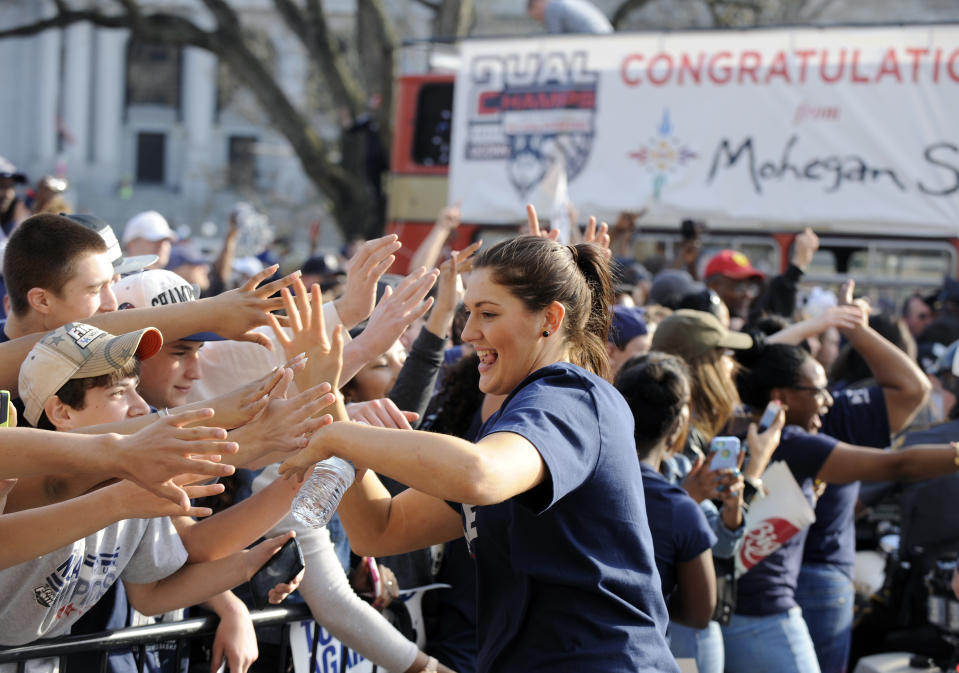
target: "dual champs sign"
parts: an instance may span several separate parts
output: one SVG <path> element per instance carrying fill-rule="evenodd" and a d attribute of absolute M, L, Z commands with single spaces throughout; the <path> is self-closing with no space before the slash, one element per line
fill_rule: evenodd
<path fill-rule="evenodd" d="M 959 127 L 952 118 L 959 107 L 959 25 L 898 28 L 839 28 L 552 37 L 463 42 L 456 84 L 450 176 L 450 202 L 461 201 L 464 220 L 488 223 L 521 221 L 525 203 L 555 203 L 557 186 L 568 189 L 568 198 L 580 212 L 613 220 L 619 211 L 649 208 L 653 217 L 701 216 L 713 223 L 811 225 L 874 233 L 883 225 L 891 232 L 936 236 L 959 235 Z"/>

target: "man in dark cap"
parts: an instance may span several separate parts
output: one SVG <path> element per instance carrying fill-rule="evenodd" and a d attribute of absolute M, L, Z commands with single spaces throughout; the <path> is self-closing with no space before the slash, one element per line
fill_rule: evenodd
<path fill-rule="evenodd" d="M 916 339 L 921 356 L 925 355 L 928 359 L 928 348 L 923 347 L 929 344 L 939 344 L 944 347 L 959 339 L 959 280 L 946 277 L 937 298 L 937 303 L 939 308 L 937 316 L 919 335 Z M 924 366 L 930 363 L 925 361 Z"/>

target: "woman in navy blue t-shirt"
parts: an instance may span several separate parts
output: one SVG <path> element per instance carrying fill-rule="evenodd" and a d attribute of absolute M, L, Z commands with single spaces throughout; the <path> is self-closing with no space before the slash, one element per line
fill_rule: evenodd
<path fill-rule="evenodd" d="M 959 450 L 949 445 L 931 445 L 893 452 L 885 452 L 846 443 L 821 433 L 822 417 L 833 403 L 822 366 L 803 349 L 792 345 L 770 344 L 749 352 L 749 359 L 737 379 L 740 396 L 747 405 L 760 409 L 772 399 L 779 400 L 787 410 L 781 441 L 771 460 L 786 462 L 811 505 L 815 503 L 813 487 L 816 480 L 832 484 L 859 480 L 876 481 L 915 480 L 956 472 L 959 467 Z M 794 597 L 808 528 L 796 534 L 739 579 L 736 612 L 728 626 L 723 627 L 726 652 L 726 670 L 730 673 L 763 673 L 816 673 L 820 671 L 814 648 Z"/>
<path fill-rule="evenodd" d="M 478 671 L 504 673 L 678 671 L 665 640 L 667 615 L 654 560 L 629 407 L 604 377 L 609 372 L 605 346 L 610 320 L 612 289 L 607 256 L 594 244 L 562 245 L 545 237 L 521 236 L 496 245 L 477 258 L 463 301 L 470 314 L 461 336 L 479 355 L 480 389 L 488 395 L 505 395 L 504 403 L 483 425 L 476 443 L 444 435 L 336 422 L 314 434 L 308 448 L 284 464 L 284 473 L 305 473 L 313 462 L 337 454 L 358 466 L 357 479 L 342 501 L 339 512 L 355 551 L 367 555 L 393 554 L 450 540 L 465 533 L 477 570 Z M 374 470 L 412 487 L 391 499 L 374 474 Z M 433 661 L 424 670 L 437 670 Z"/>
<path fill-rule="evenodd" d="M 634 435 L 644 481 L 644 492 L 657 565 L 672 621 L 703 630 L 709 623 L 716 605 L 716 578 L 711 549 L 718 539 L 699 505 L 680 487 L 671 483 L 658 472 L 664 458 L 682 447 L 689 425 L 690 373 L 681 359 L 664 353 L 653 352 L 630 359 L 624 364 L 614 383 L 629 405 L 636 424 Z M 742 488 L 742 479 L 731 488 L 735 491 Z"/>

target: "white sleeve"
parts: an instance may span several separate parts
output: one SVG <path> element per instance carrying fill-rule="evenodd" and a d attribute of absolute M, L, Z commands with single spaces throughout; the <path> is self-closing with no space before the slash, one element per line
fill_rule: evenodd
<path fill-rule="evenodd" d="M 329 338 L 332 339 L 333 331 L 337 325 L 343 324 L 333 301 L 328 301 L 323 304 L 323 310 L 325 329 Z M 343 333 L 344 339 L 344 343 L 348 343 L 351 338 L 348 330 L 344 327 Z"/>
<path fill-rule="evenodd" d="M 403 636 L 377 611 L 359 597 L 351 587 L 336 555 L 327 528 L 311 529 L 300 525 L 289 514 L 265 536 L 276 535 L 291 529 L 295 530 L 304 556 L 305 573 L 299 589 L 315 620 L 348 647 L 374 663 L 392 673 L 402 673 L 412 665 L 418 652 L 417 645 Z M 253 482 L 253 492 L 258 491 L 277 477 L 277 465 L 270 465 Z"/>

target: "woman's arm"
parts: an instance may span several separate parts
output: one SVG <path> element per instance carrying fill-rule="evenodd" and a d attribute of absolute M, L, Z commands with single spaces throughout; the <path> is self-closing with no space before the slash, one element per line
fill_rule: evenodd
<path fill-rule="evenodd" d="M 360 556 L 383 556 L 421 549 L 456 538 L 463 533 L 461 521 L 457 513 L 442 500 L 409 488 L 393 498 L 372 470 L 362 470 L 357 472 L 357 479 L 344 496 L 337 511 L 348 536 L 352 550 Z"/>
<path fill-rule="evenodd" d="M 936 445 L 914 446 L 899 451 L 880 450 L 838 442 L 817 474 L 818 479 L 827 483 L 847 483 L 855 481 L 912 481 L 950 474 L 959 470 L 959 453 L 950 445 Z"/>
<path fill-rule="evenodd" d="M 912 359 L 907 354 L 870 327 L 867 322 L 858 324 L 854 329 L 840 329 L 851 345 L 863 358 L 883 392 L 891 433 L 896 434 L 908 425 L 927 399 L 931 388 L 929 380 Z"/>
<path fill-rule="evenodd" d="M 767 337 L 765 343 L 777 343 L 799 345 L 809 337 L 817 336 L 831 327 L 842 329 L 854 328 L 862 321 L 862 313 L 860 307 L 853 305 L 845 305 L 827 308 L 819 316 L 797 322 Z"/>
<path fill-rule="evenodd" d="M 676 587 L 669 603 L 670 620 L 697 629 L 706 628 L 715 610 L 717 600 L 716 579 L 711 550 L 707 549 L 698 556 L 688 561 L 678 563 L 676 567 L 677 580 Z"/>
<path fill-rule="evenodd" d="M 307 448 L 284 462 L 280 468 L 281 474 L 305 474 L 315 462 L 336 455 L 352 462 L 357 466 L 371 469 L 437 498 L 477 505 L 495 504 L 533 488 L 546 478 L 547 468 L 537 449 L 522 436 L 509 432 L 498 432 L 486 436 L 477 444 L 451 436 L 414 430 L 397 430 L 367 426 L 363 424 L 335 422 L 314 433 Z"/>

